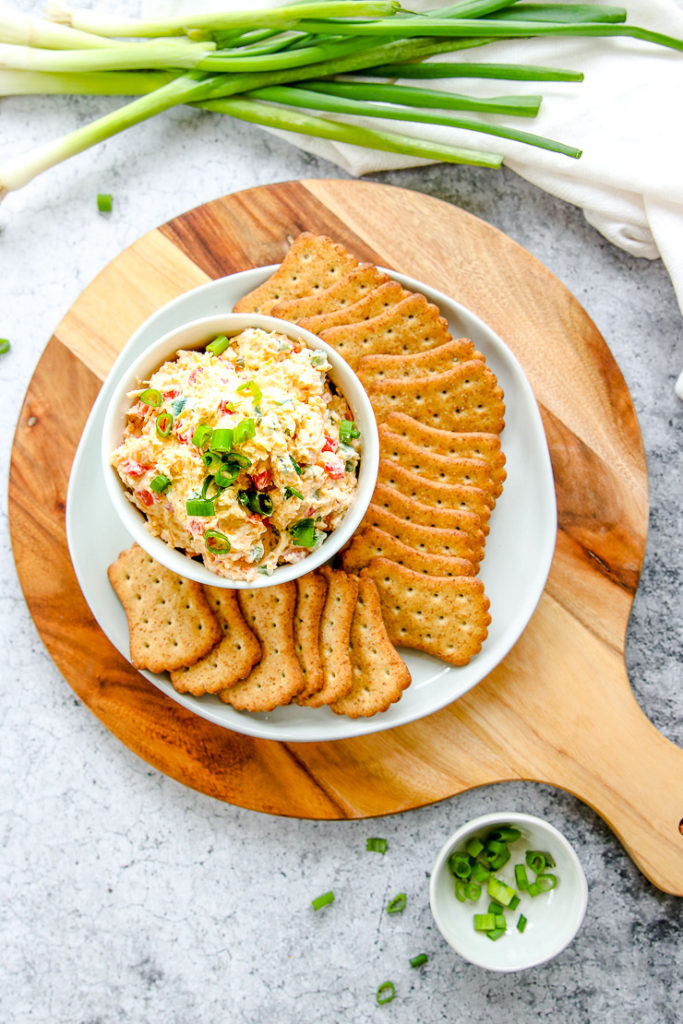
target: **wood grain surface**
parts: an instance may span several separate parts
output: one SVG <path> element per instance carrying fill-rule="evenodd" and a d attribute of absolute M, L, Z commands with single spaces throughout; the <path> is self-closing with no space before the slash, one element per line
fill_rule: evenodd
<path fill-rule="evenodd" d="M 624 666 L 625 630 L 644 555 L 648 511 L 646 464 L 637 421 L 627 387 L 602 337 L 575 298 L 531 255 L 496 229 L 452 206 L 414 192 L 366 182 L 314 180 L 259 187 L 200 206 L 147 234 L 113 261 L 79 297 L 50 340 L 29 387 L 14 440 L 10 485 L 10 520 L 15 559 L 27 603 L 46 646 L 71 687 L 108 728 L 141 757 L 176 780 L 219 799 L 270 813 L 311 818 L 356 818 L 410 810 L 482 784 L 520 779 L 549 783 L 574 793 L 604 817 L 648 879 L 665 891 L 683 896 L 683 752 L 655 730 L 633 698 Z M 529 626 L 508 656 L 485 680 L 458 701 L 430 717 L 396 729 L 349 740 L 314 744 L 258 740 L 222 729 L 178 706 L 145 680 L 112 647 L 95 622 L 77 584 L 66 545 L 64 513 L 69 470 L 84 425 L 103 378 L 132 331 L 163 303 L 209 279 L 281 260 L 293 239 L 302 229 L 329 234 L 357 255 L 417 278 L 460 301 L 502 335 L 523 366 L 541 408 L 555 475 L 560 533 L 547 586 Z"/>

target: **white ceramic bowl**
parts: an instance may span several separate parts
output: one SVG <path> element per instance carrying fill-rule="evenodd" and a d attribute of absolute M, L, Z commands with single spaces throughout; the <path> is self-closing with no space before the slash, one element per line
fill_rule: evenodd
<path fill-rule="evenodd" d="M 379 457 L 379 443 L 375 417 L 367 394 L 350 366 L 329 346 L 310 332 L 283 320 L 255 314 L 223 314 L 191 321 L 165 334 L 152 344 L 124 370 L 113 391 L 104 415 L 101 443 L 101 460 L 108 496 L 122 524 L 133 539 L 156 560 L 178 574 L 204 584 L 235 589 L 255 589 L 287 582 L 315 569 L 327 561 L 348 541 L 363 517 L 375 487 Z M 217 335 L 234 335 L 250 327 L 279 332 L 310 347 L 325 351 L 331 366 L 329 377 L 347 400 L 361 435 L 361 457 L 358 484 L 352 505 L 341 523 L 318 548 L 298 563 L 279 566 L 270 576 L 260 575 L 252 581 L 238 581 L 218 576 L 203 565 L 150 534 L 143 514 L 126 498 L 124 486 L 110 462 L 111 455 L 122 439 L 126 413 L 132 403 L 127 394 L 149 378 L 156 369 L 180 349 L 200 348 Z"/>
<path fill-rule="evenodd" d="M 583 920 L 587 903 L 587 885 L 583 870 L 576 854 L 566 839 L 554 826 L 534 816 L 511 812 L 485 815 L 467 822 L 448 839 L 437 856 L 430 879 L 430 905 L 434 919 L 443 937 L 458 954 L 475 965 L 497 972 L 517 971 L 540 965 L 556 956 L 573 940 Z M 473 913 L 485 913 L 491 900 L 483 883 L 480 901 L 460 903 L 455 897 L 453 876 L 447 866 L 451 852 L 463 850 L 467 842 L 474 837 L 481 839 L 490 831 L 505 823 L 522 831 L 522 838 L 510 845 L 511 859 L 495 875 L 516 889 L 514 864 L 524 863 L 526 850 L 531 849 L 550 852 L 557 865 L 549 870 L 558 878 L 556 888 L 532 898 L 520 892 L 521 903 L 514 911 L 506 911 L 507 932 L 494 942 L 484 932 L 475 932 L 473 924 Z M 517 931 L 516 923 L 521 912 L 527 917 L 524 933 Z M 527 869 L 531 880 L 536 876 Z"/>

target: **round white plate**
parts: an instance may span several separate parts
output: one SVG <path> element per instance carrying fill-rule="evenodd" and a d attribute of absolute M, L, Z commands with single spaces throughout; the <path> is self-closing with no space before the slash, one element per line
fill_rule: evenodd
<path fill-rule="evenodd" d="M 339 716 L 327 708 L 314 709 L 286 706 L 267 714 L 239 712 L 212 695 L 199 698 L 175 692 L 167 675 L 142 673 L 172 699 L 197 714 L 221 726 L 256 737 L 291 742 L 336 740 L 384 730 L 414 721 L 441 709 L 472 688 L 501 662 L 524 630 L 542 593 L 552 561 L 556 535 L 556 509 L 553 476 L 542 422 L 533 393 L 520 365 L 502 340 L 480 320 L 455 301 L 411 278 L 387 271 L 409 290 L 420 292 L 441 308 L 454 337 L 467 336 L 484 355 L 505 393 L 506 426 L 500 440 L 507 459 L 507 480 L 492 515 L 480 575 L 491 603 L 491 627 L 481 652 L 466 666 L 455 668 L 418 651 L 401 651 L 412 674 L 412 682 L 397 705 L 368 719 Z M 100 392 L 87 421 L 72 467 L 67 497 L 66 519 L 67 541 L 78 582 L 89 607 L 106 636 L 126 658 L 130 658 L 126 616 L 107 578 L 107 568 L 132 542 L 107 499 L 99 452 L 104 413 L 115 384 L 128 363 L 159 337 L 187 321 L 232 310 L 234 303 L 268 277 L 276 267 L 263 267 L 222 278 L 185 293 L 150 317 L 120 354 Z"/>

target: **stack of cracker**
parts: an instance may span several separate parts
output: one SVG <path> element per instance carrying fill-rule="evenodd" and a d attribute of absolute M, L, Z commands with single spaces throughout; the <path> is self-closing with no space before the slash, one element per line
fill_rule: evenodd
<path fill-rule="evenodd" d="M 362 526 L 342 555 L 342 569 L 376 581 L 388 634 L 395 644 L 426 651 L 454 665 L 466 664 L 480 649 L 490 622 L 489 603 L 476 572 L 482 559 L 491 514 L 506 477 L 499 436 L 504 426 L 503 392 L 484 357 L 467 338 L 453 338 L 440 309 L 421 294 L 409 291 L 375 266 L 355 260 L 344 247 L 325 237 L 304 233 L 296 239 L 275 275 L 236 304 L 235 311 L 268 313 L 300 324 L 336 349 L 356 371 L 371 400 L 379 423 L 381 458 L 377 486 Z"/>
<path fill-rule="evenodd" d="M 123 606 L 128 621 L 131 661 L 136 668 L 157 672 L 168 671 L 175 690 L 197 696 L 213 694 L 240 711 L 269 711 L 292 702 L 314 708 L 328 706 L 336 713 L 354 717 L 375 715 L 397 701 L 410 682 L 410 673 L 394 647 L 385 628 L 380 599 L 380 587 L 371 578 L 325 568 L 292 582 L 257 590 L 233 590 L 204 586 L 180 577 L 159 564 L 135 544 L 109 567 L 109 578 Z"/>

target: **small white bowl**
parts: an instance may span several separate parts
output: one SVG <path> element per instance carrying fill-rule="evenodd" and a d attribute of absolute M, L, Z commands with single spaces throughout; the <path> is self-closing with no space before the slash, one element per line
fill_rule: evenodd
<path fill-rule="evenodd" d="M 554 826 L 534 816 L 512 812 L 489 814 L 471 820 L 456 831 L 446 842 L 437 856 L 430 879 L 430 905 L 434 919 L 443 937 L 458 954 L 475 965 L 497 972 L 512 972 L 537 966 L 553 958 L 569 945 L 581 926 L 587 905 L 587 885 L 583 870 L 576 854 L 566 839 Z M 455 897 L 453 876 L 448 867 L 449 854 L 464 849 L 467 842 L 474 837 L 482 839 L 489 831 L 508 823 L 522 832 L 522 837 L 510 845 L 511 859 L 494 875 L 516 889 L 514 865 L 525 862 L 525 852 L 530 849 L 550 852 L 557 865 L 550 870 L 558 879 L 556 888 L 532 898 L 519 892 L 521 902 L 514 911 L 506 911 L 507 932 L 494 942 L 483 932 L 475 932 L 473 924 L 473 913 L 485 913 L 491 900 L 486 891 L 486 883 L 482 883 L 482 896 L 478 902 L 459 902 Z M 521 934 L 515 926 L 521 912 L 527 917 L 525 931 Z M 531 869 L 527 869 L 530 879 L 535 877 Z"/>
<path fill-rule="evenodd" d="M 169 332 L 152 344 L 124 371 L 113 392 L 105 413 L 102 432 L 101 459 L 108 495 L 124 527 L 137 543 L 159 562 L 177 574 L 204 584 L 234 589 L 257 589 L 290 581 L 315 569 L 327 561 L 348 541 L 359 524 L 369 504 L 375 487 L 379 458 L 379 441 L 374 412 L 364 388 L 350 366 L 328 345 L 311 333 L 291 323 L 272 317 L 254 314 L 223 314 L 195 320 Z M 280 566 L 269 576 L 260 575 L 249 581 L 238 581 L 216 575 L 203 564 L 175 549 L 147 530 L 145 517 L 126 497 L 124 487 L 110 460 L 112 452 L 121 443 L 126 413 L 132 403 L 127 394 L 149 378 L 156 369 L 180 349 L 200 348 L 217 335 L 234 335 L 250 327 L 279 332 L 308 346 L 326 351 L 331 368 L 328 375 L 348 402 L 361 435 L 361 457 L 358 483 L 352 504 L 342 522 L 317 549 L 299 562 Z"/>

